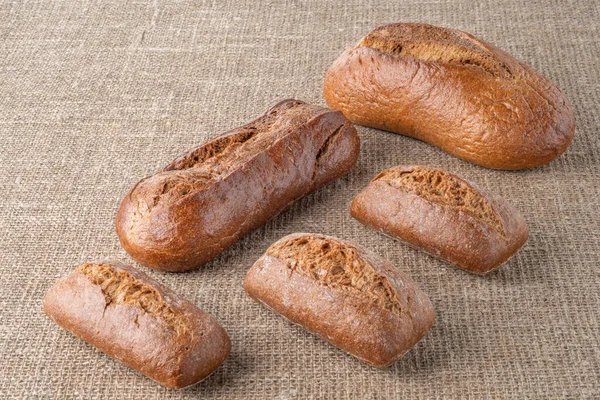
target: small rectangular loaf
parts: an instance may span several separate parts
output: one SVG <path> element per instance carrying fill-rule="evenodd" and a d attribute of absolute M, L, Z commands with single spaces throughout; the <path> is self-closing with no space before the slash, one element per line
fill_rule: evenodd
<path fill-rule="evenodd" d="M 460 177 L 443 170 L 418 166 L 397 166 L 381 172 L 363 191 L 356 196 L 351 205 L 351 215 L 362 223 L 473 273 L 484 274 L 491 272 L 509 259 L 528 239 L 528 228 L 522 216 L 504 199 L 481 190 Z"/>
<path fill-rule="evenodd" d="M 363 361 L 377 367 L 384 367 L 395 362 L 427 333 L 434 321 L 434 312 L 431 302 L 412 279 L 392 266 L 390 262 L 357 245 L 324 235 L 297 233 L 285 237 L 274 243 L 249 271 L 244 282 L 244 288 L 250 297 L 266 305 L 286 318 Z"/>
<path fill-rule="evenodd" d="M 341 113 L 295 100 L 286 100 L 274 106 L 263 115 L 246 125 L 224 134 L 184 154 L 159 172 L 138 182 L 121 203 L 116 220 L 117 233 L 124 249 L 139 263 L 152 268 L 168 271 L 181 271 L 197 268 L 215 257 L 242 237 L 285 209 L 299 199 L 349 171 L 356 161 L 359 153 L 359 139 L 355 128 Z"/>
<path fill-rule="evenodd" d="M 129 266 L 117 262 L 84 264 L 54 284 L 47 293 L 44 300 L 44 312 L 60 326 L 117 360 L 169 388 L 182 388 L 199 382 L 211 374 L 228 356 L 231 346 L 228 335 L 214 318 L 141 272 Z"/>

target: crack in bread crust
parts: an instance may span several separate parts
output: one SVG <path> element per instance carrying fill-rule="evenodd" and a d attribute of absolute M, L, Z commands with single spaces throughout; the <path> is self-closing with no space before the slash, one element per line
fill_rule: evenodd
<path fill-rule="evenodd" d="M 481 68 L 494 76 L 509 78 L 513 75 L 509 67 L 499 60 L 497 56 L 474 39 L 458 31 L 418 24 L 394 24 L 382 27 L 371 32 L 361 40 L 357 47 L 363 46 L 379 50 L 389 54 L 419 60 L 425 62 L 436 62 L 459 65 L 473 65 Z"/>
<path fill-rule="evenodd" d="M 321 160 L 325 156 L 326 156 L 331 146 L 331 143 L 335 141 L 337 137 L 341 134 L 342 130 L 346 125 L 344 123 L 334 130 L 332 134 L 328 136 L 319 149 L 316 156 L 313 169 L 313 174 L 311 180 L 315 181 L 318 174 Z"/>
<path fill-rule="evenodd" d="M 283 260 L 293 272 L 298 272 L 310 277 L 321 284 L 345 291 L 351 292 L 367 298 L 381 308 L 391 312 L 396 315 L 400 315 L 402 308 L 396 292 L 387 278 L 379 273 L 367 262 L 362 257 L 357 249 L 339 241 L 319 235 L 310 235 L 292 239 L 272 245 L 265 254 Z"/>
<path fill-rule="evenodd" d="M 195 149 L 174 161 L 163 169 L 166 171 L 177 170 L 184 170 L 192 168 L 218 156 L 226 152 L 231 151 L 240 145 L 249 141 L 255 137 L 258 133 L 256 127 L 252 126 L 241 127 L 241 132 L 221 138 L 216 139 L 208 144 Z"/>
<path fill-rule="evenodd" d="M 161 294 L 154 288 L 137 280 L 134 276 L 124 270 L 117 270 L 109 264 L 99 264 L 89 263 L 78 267 L 77 271 L 85 276 L 94 284 L 100 286 L 107 302 L 106 307 L 110 304 L 132 304 L 140 308 L 145 312 L 163 321 L 174 331 L 177 336 L 185 335 L 188 331 L 188 321 L 183 315 L 166 302 Z"/>
<path fill-rule="evenodd" d="M 216 139 L 181 156 L 165 167 L 161 173 L 165 174 L 162 189 L 152 195 L 152 208 L 163 202 L 176 201 L 186 196 L 203 190 L 213 182 L 229 174 L 239 165 L 243 164 L 272 145 L 275 139 L 283 132 L 290 130 L 290 126 L 305 123 L 306 109 L 319 108 L 297 101 L 293 101 L 284 106 L 276 107 L 249 125 L 239 128 L 237 133 Z"/>
<path fill-rule="evenodd" d="M 505 234 L 504 225 L 500 216 L 486 198 L 476 189 L 465 181 L 445 171 L 420 167 L 416 167 L 409 170 L 405 170 L 393 168 L 382 172 L 373 180 L 385 182 L 391 186 L 414 194 L 428 201 L 456 208 L 470 214 L 502 235 Z"/>

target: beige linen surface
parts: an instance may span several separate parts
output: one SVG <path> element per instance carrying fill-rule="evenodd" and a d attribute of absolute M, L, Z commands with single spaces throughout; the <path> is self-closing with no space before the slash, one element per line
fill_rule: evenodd
<path fill-rule="evenodd" d="M 473 1 L 469 0 L 395 1 L 124 1 L 33 1 L 0 1 L 0 271 L 3 279 L 0 288 L 0 398 L 158 398 L 280 399 L 297 398 L 600 398 L 599 283 L 600 228 L 599 151 L 600 89 L 599 1 Z M 323 106 L 322 83 L 327 66 L 345 49 L 377 25 L 399 21 L 418 21 L 465 30 L 506 50 L 553 80 L 572 102 L 578 122 L 574 142 L 566 154 L 545 167 L 517 172 L 493 171 L 462 161 L 419 141 L 358 126 L 362 141 L 360 160 L 350 174 L 302 200 L 198 271 L 178 274 L 150 272 L 153 277 L 217 317 L 231 336 L 233 348 L 228 360 L 204 383 L 180 392 L 169 391 L 115 361 L 51 323 L 42 313 L 42 297 L 53 282 L 83 262 L 111 258 L 131 261 L 120 246 L 114 230 L 114 216 L 120 200 L 139 179 L 154 172 L 187 148 L 249 121 L 277 101 L 292 97 Z M 437 308 L 437 319 L 429 335 L 398 363 L 384 370 L 373 369 L 249 300 L 241 286 L 246 271 L 269 245 L 282 236 L 296 231 L 317 232 L 357 241 L 389 259 L 418 282 Z M 380 170 L 399 164 L 425 164 L 445 168 L 507 198 L 522 212 L 530 227 L 530 240 L 508 264 L 486 278 L 470 275 L 366 228 L 351 218 L 347 209 L 352 198 Z"/>

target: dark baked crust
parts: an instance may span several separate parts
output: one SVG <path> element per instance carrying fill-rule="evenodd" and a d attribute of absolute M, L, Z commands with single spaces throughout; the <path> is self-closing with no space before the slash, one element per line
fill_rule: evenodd
<path fill-rule="evenodd" d="M 329 68 L 324 81 L 324 95 L 329 107 L 342 111 L 347 118 L 356 123 L 402 134 L 428 142 L 453 155 L 489 168 L 513 170 L 539 166 L 548 163 L 564 152 L 572 141 L 575 127 L 574 115 L 564 96 L 552 82 L 506 53 L 464 32 L 422 24 L 400 23 L 383 26 L 372 31 L 354 47 L 345 51 Z"/>
<path fill-rule="evenodd" d="M 249 296 L 266 305 L 286 318 L 367 363 L 377 367 L 384 367 L 395 362 L 427 333 L 434 321 L 434 312 L 431 302 L 412 279 L 392 266 L 390 262 L 357 245 L 324 235 L 297 233 L 285 237 L 274 243 L 249 271 L 244 282 L 244 287 Z M 310 246 L 313 254 L 305 247 L 296 245 L 298 242 Z M 341 263 L 335 261 L 336 257 L 347 262 Z"/>
<path fill-rule="evenodd" d="M 44 312 L 59 325 L 115 359 L 169 388 L 182 388 L 199 382 L 211 374 L 228 356 L 231 346 L 228 335 L 214 318 L 141 272 L 129 266 L 117 262 L 84 264 L 51 287 L 44 299 Z"/>
<path fill-rule="evenodd" d="M 293 100 L 286 100 L 274 106 L 259 118 L 188 152 L 174 161 L 161 172 L 140 181 L 123 200 L 116 219 L 117 234 L 125 250 L 138 262 L 152 268 L 169 271 L 182 271 L 196 268 L 215 257 L 246 234 L 255 229 L 302 197 L 346 173 L 356 162 L 359 151 L 359 138 L 353 125 L 339 112 Z"/>
<path fill-rule="evenodd" d="M 528 238 L 528 228 L 522 216 L 504 199 L 486 192 L 457 176 L 439 169 L 416 166 L 398 166 L 381 172 L 363 191 L 356 196 L 351 205 L 351 215 L 362 223 L 471 272 L 478 274 L 486 274 L 499 267 L 520 249 Z M 401 176 L 410 176 L 420 181 L 416 189 L 405 182 L 398 183 Z"/>

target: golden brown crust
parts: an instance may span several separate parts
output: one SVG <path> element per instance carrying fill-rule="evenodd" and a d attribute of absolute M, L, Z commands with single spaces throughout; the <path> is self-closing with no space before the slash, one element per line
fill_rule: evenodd
<path fill-rule="evenodd" d="M 189 331 L 190 323 L 186 318 L 184 314 L 179 313 L 174 307 L 167 302 L 158 290 L 151 286 L 144 283 L 137 279 L 125 269 L 117 268 L 110 264 L 102 263 L 88 263 L 77 268 L 76 272 L 85 276 L 95 285 L 100 286 L 107 305 L 111 304 L 116 306 L 126 304 L 131 304 L 135 305 L 141 309 L 147 314 L 152 315 L 166 323 L 178 336 L 182 336 Z"/>
<path fill-rule="evenodd" d="M 380 173 L 374 180 L 384 182 L 400 190 L 415 194 L 425 200 L 458 209 L 473 216 L 483 224 L 488 225 L 502 235 L 505 234 L 502 218 L 480 191 L 464 180 L 455 175 L 439 169 L 435 169 L 418 166 L 407 168 L 391 168 Z"/>
<path fill-rule="evenodd" d="M 413 280 L 393 267 L 388 261 L 357 245 L 324 235 L 296 233 L 285 237 L 274 243 L 249 271 L 244 282 L 245 291 L 254 299 L 266 305 L 289 320 L 301 326 L 363 361 L 377 367 L 384 367 L 395 362 L 425 335 L 433 324 L 434 312 L 430 301 Z"/>
<path fill-rule="evenodd" d="M 355 164 L 359 150 L 359 138 L 352 124 L 340 113 L 294 100 L 287 100 L 276 105 L 259 118 L 188 152 L 172 162 L 162 171 L 139 182 L 123 200 L 116 219 L 117 234 L 124 248 L 138 262 L 149 267 L 169 271 L 182 271 L 196 268 L 215 257 L 243 236 L 286 208 L 298 199 L 346 173 Z"/>
<path fill-rule="evenodd" d="M 199 382 L 211 374 L 225 359 L 229 353 L 231 346 L 228 335 L 214 318 L 141 272 L 129 266 L 117 262 L 84 264 L 51 287 L 44 299 L 44 311 L 54 321 L 62 327 L 112 357 L 167 387 L 179 389 Z"/>
<path fill-rule="evenodd" d="M 522 216 L 505 200 L 479 189 L 462 178 L 443 170 L 419 166 L 398 166 L 381 172 L 363 191 L 356 196 L 351 205 L 351 215 L 362 223 L 471 272 L 481 274 L 489 273 L 504 263 L 520 249 L 528 238 L 528 228 Z"/>
<path fill-rule="evenodd" d="M 287 264 L 293 273 L 300 273 L 310 277 L 321 284 L 328 286 L 333 286 L 340 290 L 345 290 L 360 296 L 368 297 L 370 302 L 397 315 L 401 315 L 402 307 L 395 291 L 388 279 L 383 275 L 379 274 L 360 254 L 358 249 L 345 243 L 323 236 L 315 235 L 310 236 L 305 235 L 285 240 L 281 240 L 269 247 L 266 252 L 267 256 L 275 257 Z"/>
<path fill-rule="evenodd" d="M 382 26 L 371 32 L 354 47 L 345 51 L 332 65 L 326 74 L 324 88 L 325 99 L 330 107 L 341 111 L 353 122 L 414 137 L 439 147 L 453 155 L 486 167 L 498 169 L 522 169 L 546 164 L 562 154 L 572 141 L 575 127 L 574 115 L 564 96 L 554 84 L 531 68 L 519 62 L 508 54 L 464 32 L 421 24 L 406 23 Z"/>

